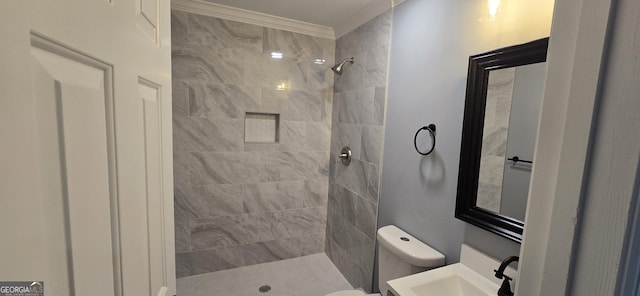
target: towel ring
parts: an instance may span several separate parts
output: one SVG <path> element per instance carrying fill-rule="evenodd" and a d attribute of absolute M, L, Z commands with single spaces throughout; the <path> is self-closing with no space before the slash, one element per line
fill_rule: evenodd
<path fill-rule="evenodd" d="M 416 133 L 414 137 L 414 146 L 417 152 L 422 155 L 428 155 L 433 152 L 434 149 L 436 144 L 436 128 L 435 124 L 429 124 L 428 126 L 424 126 L 419 129 Z M 426 152 L 422 152 L 418 149 L 417 142 L 417 138 L 419 133 L 424 130 L 427 130 L 431 136 L 432 142 L 431 148 Z"/>

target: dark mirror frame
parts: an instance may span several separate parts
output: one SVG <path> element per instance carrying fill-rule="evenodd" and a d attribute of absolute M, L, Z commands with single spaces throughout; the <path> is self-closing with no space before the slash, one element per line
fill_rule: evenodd
<path fill-rule="evenodd" d="M 487 90 L 489 75 L 490 71 L 495 70 L 532 64 L 546 61 L 547 51 L 549 38 L 544 38 L 527 43 L 503 48 L 469 57 L 469 64 L 462 135 L 455 217 L 469 223 L 519 243 L 522 241 L 524 222 L 519 220 L 480 208 L 476 206 L 478 183 L 480 164 Z"/>

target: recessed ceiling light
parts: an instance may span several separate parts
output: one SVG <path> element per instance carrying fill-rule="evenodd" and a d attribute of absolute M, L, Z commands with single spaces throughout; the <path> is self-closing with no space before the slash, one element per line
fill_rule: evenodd
<path fill-rule="evenodd" d="M 316 64 L 321 64 L 319 65 L 325 64 L 326 60 L 324 59 L 315 59 L 314 62 Z"/>
<path fill-rule="evenodd" d="M 271 58 L 276 59 L 282 59 L 284 55 L 282 52 L 272 52 L 271 54 Z"/>

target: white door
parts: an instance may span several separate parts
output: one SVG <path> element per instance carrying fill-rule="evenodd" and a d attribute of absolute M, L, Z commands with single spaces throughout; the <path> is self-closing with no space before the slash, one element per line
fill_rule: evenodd
<path fill-rule="evenodd" d="M 170 51 L 170 4 L 167 0 L 1 0 L 0 5 L 0 167 L 0 281 L 43 281 L 45 296 L 94 295 L 175 295 L 175 279 L 172 182 Z"/>

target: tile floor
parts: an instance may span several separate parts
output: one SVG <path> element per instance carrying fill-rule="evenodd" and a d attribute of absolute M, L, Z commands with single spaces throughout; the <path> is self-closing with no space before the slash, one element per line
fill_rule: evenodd
<path fill-rule="evenodd" d="M 354 289 L 324 253 L 307 256 L 226 270 L 193 276 L 177 279 L 177 296 L 304 296 L 323 296 L 329 293 L 341 290 Z M 272 289 L 266 293 L 259 292 L 259 288 L 264 285 L 269 285 Z"/>

